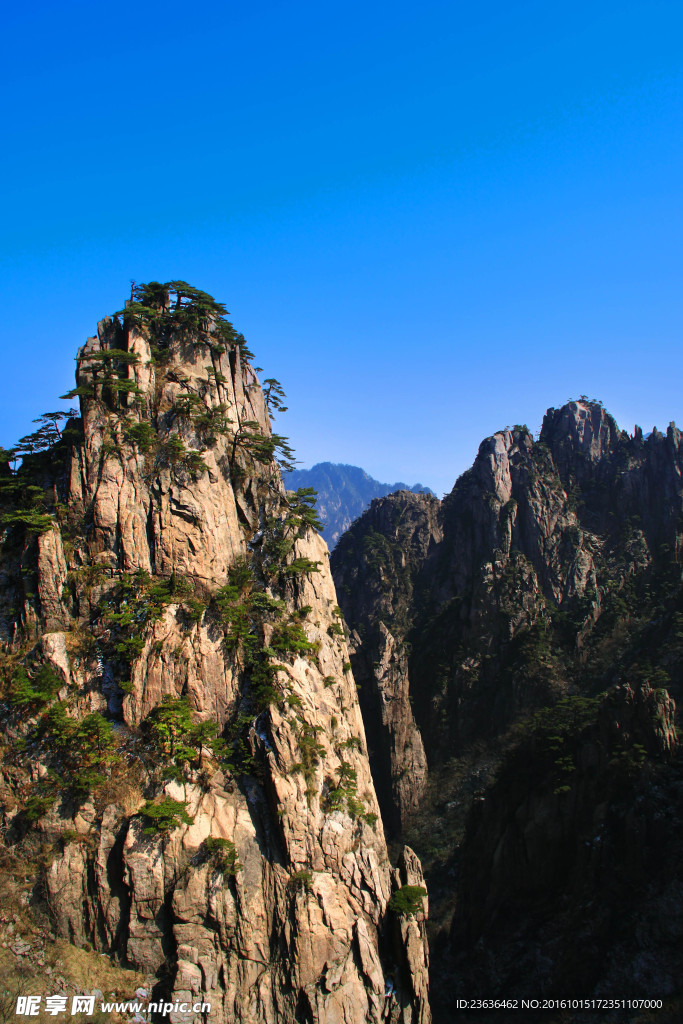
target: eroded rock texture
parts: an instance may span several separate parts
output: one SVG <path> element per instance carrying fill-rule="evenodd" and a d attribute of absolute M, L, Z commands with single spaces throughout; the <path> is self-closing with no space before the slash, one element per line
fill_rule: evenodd
<path fill-rule="evenodd" d="M 665 560 L 677 560 L 683 525 L 683 449 L 680 432 L 672 424 L 665 437 L 655 431 L 644 441 L 640 429 L 629 438 L 599 404 L 580 400 L 547 412 L 538 442 L 525 427 L 508 428 L 483 441 L 473 467 L 460 477 L 451 493 L 441 503 L 435 497 L 400 494 L 377 500 L 342 538 L 331 559 L 340 603 L 356 641 L 354 657 L 368 728 L 373 728 L 380 690 L 410 694 L 413 712 L 403 700 L 402 729 L 415 720 L 434 764 L 464 752 L 471 744 L 503 732 L 521 711 L 552 702 L 575 683 L 576 666 L 552 658 L 552 631 L 565 634 L 573 658 L 587 660 L 594 630 L 606 607 L 631 594 L 633 581 Z M 372 742 L 378 758 L 377 777 L 402 771 L 404 748 Z M 403 656 L 387 656 L 388 636 L 401 641 Z M 406 799 L 395 791 L 391 799 L 399 816 Z M 412 802 L 418 801 L 423 777 L 417 772 Z M 395 664 L 387 686 L 387 662 Z"/>
<path fill-rule="evenodd" d="M 667 993 L 673 1020 L 680 1016 L 681 994 L 675 967 L 683 952 L 681 757 L 673 719 L 683 696 L 683 580 L 680 563 L 683 534 L 683 446 L 678 428 L 627 435 L 598 402 L 581 399 L 547 412 L 537 441 L 523 425 L 502 430 L 482 442 L 476 460 L 444 500 L 401 493 L 377 500 L 340 540 L 332 556 L 333 574 L 352 643 L 352 655 L 380 801 L 395 838 L 408 840 L 421 856 L 430 890 L 433 1012 L 445 1024 L 461 1013 L 456 997 L 503 998 L 575 992 L 646 998 L 654 990 Z"/>
<path fill-rule="evenodd" d="M 1 566 L 8 582 L 3 609 L 9 655 L 33 675 L 40 660 L 64 683 L 56 698 L 73 723 L 94 712 L 118 718 L 117 763 L 86 798 L 52 787 L 38 829 L 55 844 L 45 880 L 58 932 L 79 945 L 86 942 L 157 978 L 156 992 L 168 999 L 211 1003 L 209 1019 L 247 1024 L 429 1022 L 426 937 L 423 916 L 398 918 L 387 906 L 395 888 L 422 881 L 418 859 L 407 850 L 396 872 L 389 863 L 345 636 L 337 625 L 337 600 L 324 541 L 288 505 L 277 464 L 267 401 L 238 336 L 227 342 L 210 316 L 197 327 L 175 326 L 168 294 L 151 313 L 106 318 L 79 353 L 77 377 L 82 414 L 51 460 L 35 464 L 62 502 L 53 524 L 36 535 L 18 525 L 5 531 Z M 184 697 L 195 723 L 214 723 L 227 739 L 227 756 L 215 756 L 209 739 L 183 767 L 176 751 L 174 777 L 165 781 L 149 745 L 148 717 L 163 701 Z M 170 828 L 155 829 L 139 810 L 166 799 L 185 810 Z M 28 722 L 11 728 L 40 728 L 39 704 L 28 702 Z M 35 760 L 53 762 L 36 747 Z M 239 566 L 243 583 L 229 582 Z"/>

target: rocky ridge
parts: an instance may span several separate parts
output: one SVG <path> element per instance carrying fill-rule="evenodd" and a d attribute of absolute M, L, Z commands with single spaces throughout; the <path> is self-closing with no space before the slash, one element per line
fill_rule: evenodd
<path fill-rule="evenodd" d="M 450 1021 L 449 989 L 468 996 L 568 991 L 584 978 L 589 991 L 646 993 L 646 974 L 638 966 L 644 956 L 662 960 L 658 980 L 675 1000 L 674 964 L 682 937 L 673 920 L 666 937 L 652 929 L 634 942 L 619 944 L 616 905 L 627 900 L 632 924 L 646 917 L 647 892 L 659 906 L 679 907 L 680 872 L 666 873 L 654 848 L 662 806 L 679 792 L 679 753 L 673 719 L 682 688 L 680 652 L 683 605 L 680 548 L 683 531 L 683 444 L 674 423 L 665 434 L 622 431 L 600 403 L 582 399 L 548 411 L 538 440 L 520 424 L 484 439 L 474 463 L 443 501 L 404 493 L 377 500 L 341 539 L 331 558 L 337 591 L 353 643 L 352 652 L 383 814 L 397 840 L 408 837 L 426 863 L 433 917 L 440 932 L 432 932 L 435 1020 Z M 680 814 L 673 810 L 667 842 L 671 863 L 677 863 L 683 842 Z M 407 771 L 406 748 L 426 750 L 427 770 Z M 395 712 L 389 735 L 377 736 L 378 706 Z M 606 838 L 598 872 L 586 858 L 601 833 Z M 629 881 L 622 859 L 641 846 L 642 856 Z M 564 908 L 574 905 L 594 915 L 582 929 Z M 549 731 L 558 747 L 549 761 L 540 739 Z M 387 636 L 401 648 L 387 673 Z M 608 891 L 604 881 L 611 872 L 621 880 Z M 410 736 L 410 743 L 392 742 L 389 736 Z M 581 933 L 581 953 L 571 945 Z M 638 800 L 637 814 L 624 810 Z M 571 952 L 573 967 L 562 970 Z"/>
<path fill-rule="evenodd" d="M 285 493 L 274 457 L 288 448 L 270 429 L 278 382 L 258 383 L 244 342 L 208 295 L 176 282 L 139 287 L 124 311 L 103 321 L 79 353 L 76 391 L 82 410 L 51 443 L 26 454 L 19 470 L 5 475 L 2 548 L 6 758 L 3 770 L 4 825 L 19 848 L 31 836 L 41 836 L 46 904 L 59 933 L 77 946 L 86 943 L 157 979 L 155 992 L 174 1000 L 209 1002 L 214 1020 L 285 1022 L 429 1022 L 425 912 L 405 916 L 392 910 L 392 892 L 422 883 L 419 860 L 406 848 L 395 870 L 390 866 L 367 756 L 365 735 L 324 542 L 313 529 L 310 504 Z"/>
<path fill-rule="evenodd" d="M 472 469 L 463 474 L 443 503 L 432 497 L 397 495 L 377 500 L 342 540 L 331 562 L 348 627 L 364 639 L 380 624 L 405 638 L 411 648 L 408 671 L 414 708 L 421 730 L 429 733 L 433 761 L 504 729 L 523 706 L 532 707 L 554 699 L 573 684 L 576 664 L 530 659 L 528 650 L 551 628 L 564 629 L 573 656 L 590 645 L 590 636 L 608 605 L 626 593 L 642 571 L 676 560 L 683 523 L 683 450 L 680 433 L 673 424 L 665 437 L 655 431 L 646 441 L 639 430 L 631 437 L 620 431 L 608 413 L 596 403 L 574 402 L 560 410 L 548 410 L 538 442 L 524 426 L 504 430 L 483 441 Z M 356 654 L 361 675 L 376 661 L 374 642 Z"/>

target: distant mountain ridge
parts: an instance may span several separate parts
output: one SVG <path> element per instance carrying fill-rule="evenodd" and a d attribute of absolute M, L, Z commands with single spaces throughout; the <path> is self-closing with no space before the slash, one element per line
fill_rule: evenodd
<path fill-rule="evenodd" d="M 283 479 L 286 487 L 293 490 L 304 487 L 313 487 L 318 493 L 317 506 L 320 517 L 325 525 L 323 536 L 332 551 L 341 535 L 370 504 L 373 499 L 383 497 L 400 490 L 416 493 L 434 494 L 431 489 L 419 483 L 411 485 L 401 482 L 390 484 L 381 483 L 373 478 L 361 468 L 356 466 L 323 462 L 315 465 L 309 469 L 295 470 L 289 473 L 283 473 Z"/>

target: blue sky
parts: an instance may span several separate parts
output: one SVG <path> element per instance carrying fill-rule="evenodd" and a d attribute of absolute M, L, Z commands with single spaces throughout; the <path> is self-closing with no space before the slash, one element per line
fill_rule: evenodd
<path fill-rule="evenodd" d="M 471 462 L 483 436 L 517 421 L 538 429 L 545 409 L 581 393 L 601 398 L 624 428 L 683 422 L 681 251 L 683 158 L 681 45 L 683 13 L 680 3 L 409 3 L 144 3 L 91 4 L 64 0 L 6 12 L 0 58 L 5 103 L 0 237 L 3 371 L 7 384 L 0 414 L 0 444 L 9 445 L 72 384 L 75 349 L 128 294 L 130 280 L 183 278 L 224 300 L 263 368 L 286 386 L 289 408 L 276 427 L 291 438 L 303 466 L 325 460 L 356 463 L 381 480 L 421 481 L 442 493 Z"/>

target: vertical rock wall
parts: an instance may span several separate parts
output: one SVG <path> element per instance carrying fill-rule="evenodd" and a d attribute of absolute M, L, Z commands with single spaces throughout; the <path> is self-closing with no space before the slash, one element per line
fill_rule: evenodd
<path fill-rule="evenodd" d="M 156 991 L 179 1000 L 210 1002 L 209 1020 L 264 1024 L 390 1022 L 428 1024 L 427 955 L 423 915 L 399 918 L 387 907 L 394 889 L 421 879 L 419 862 L 409 851 L 395 873 L 388 858 L 346 640 L 335 627 L 337 602 L 326 545 L 311 528 L 299 528 L 282 565 L 274 565 L 269 537 L 287 530 L 283 485 L 272 457 L 254 457 L 255 436 L 271 438 L 270 418 L 263 392 L 240 347 L 217 345 L 208 331 L 173 335 L 160 361 L 151 331 L 106 318 L 79 354 L 77 379 L 82 407 L 83 439 L 71 452 L 64 485 L 67 510 L 79 523 L 66 555 L 56 526 L 38 539 L 38 630 L 51 634 L 43 655 L 64 676 L 70 715 L 103 708 L 122 709 L 123 747 L 129 760 L 127 790 L 98 796 L 77 808 L 68 799 L 54 805 L 39 826 L 48 837 L 69 836 L 47 872 L 48 895 L 61 934 L 79 944 L 85 941 L 158 978 Z M 154 771 L 139 728 L 164 697 L 187 697 L 196 719 L 227 727 L 253 706 L 254 679 L 242 648 L 228 645 L 210 603 L 237 563 L 248 565 L 264 602 L 275 602 L 301 644 L 302 653 L 276 644 L 278 625 L 264 621 L 262 642 L 275 670 L 275 696 L 242 726 L 250 768 L 233 775 L 209 755 L 202 769 L 153 788 Z M 180 597 L 152 619 L 121 589 L 127 579 L 189 581 L 202 602 L 192 618 Z M 137 810 L 153 794 L 180 802 L 192 820 L 165 833 L 148 834 Z M 128 353 L 126 384 L 108 396 L 96 374 L 111 350 Z M 126 680 L 108 656 L 118 623 L 132 619 L 126 643 L 139 643 Z M 238 867 L 230 871 L 211 852 L 207 839 L 233 843 Z M 139 789 L 129 782 L 139 763 Z M 102 604 L 117 611 L 102 617 Z"/>

